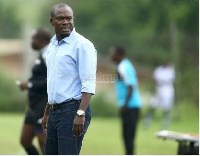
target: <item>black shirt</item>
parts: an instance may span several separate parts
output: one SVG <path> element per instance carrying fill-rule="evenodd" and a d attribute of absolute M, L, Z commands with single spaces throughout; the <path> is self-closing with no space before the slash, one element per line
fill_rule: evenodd
<path fill-rule="evenodd" d="M 32 75 L 30 79 L 29 80 L 32 84 L 32 86 L 28 91 L 29 107 L 30 109 L 39 113 L 43 113 L 44 111 L 44 109 L 47 103 L 48 98 L 47 95 L 47 70 L 46 65 L 43 58 L 42 59 L 42 54 L 41 52 L 37 60 L 32 68 Z"/>

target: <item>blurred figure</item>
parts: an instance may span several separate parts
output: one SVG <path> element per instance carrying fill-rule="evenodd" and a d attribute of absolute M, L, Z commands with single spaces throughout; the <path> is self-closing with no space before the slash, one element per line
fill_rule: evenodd
<path fill-rule="evenodd" d="M 45 139 L 45 135 L 42 128 L 41 121 L 43 114 L 47 101 L 47 79 L 46 81 L 47 76 L 46 61 L 45 62 L 46 56 L 46 49 L 51 37 L 49 31 L 43 28 L 39 28 L 33 35 L 32 38 L 32 42 L 31 44 L 33 49 L 39 52 L 39 57 L 35 60 L 35 64 L 32 68 L 32 75 L 28 82 L 25 82 L 18 84 L 20 88 L 22 91 L 27 90 L 28 90 L 29 109 L 26 113 L 21 135 L 21 144 L 29 155 L 37 155 L 39 154 L 37 150 L 33 144 L 32 143 L 34 136 L 37 136 L 41 150 L 44 151 Z"/>
<path fill-rule="evenodd" d="M 135 153 L 134 146 L 134 142 L 136 131 L 137 124 L 139 117 L 139 113 L 141 105 L 141 99 L 139 94 L 138 87 L 137 75 L 133 65 L 132 64 L 125 56 L 125 50 L 121 47 L 112 47 L 111 49 L 110 47 L 110 52 L 111 60 L 115 63 L 117 64 L 117 75 L 118 77 L 115 83 L 115 87 L 117 96 L 118 103 L 120 108 L 120 116 L 122 120 L 122 130 L 123 138 L 125 146 L 125 150 L 127 155 L 131 155 Z"/>
<path fill-rule="evenodd" d="M 154 71 L 153 76 L 153 78 L 155 82 L 155 88 L 156 90 L 152 98 L 151 99 L 150 107 L 146 117 L 145 120 L 144 124 L 145 128 L 148 128 L 150 126 L 155 110 L 159 107 L 162 109 L 163 113 L 162 129 L 166 129 L 169 127 L 170 117 L 170 111 L 173 106 L 174 102 L 174 89 L 173 85 L 175 78 L 175 71 L 173 67 L 171 66 L 169 62 L 166 62 L 161 65 L 157 67 Z"/>

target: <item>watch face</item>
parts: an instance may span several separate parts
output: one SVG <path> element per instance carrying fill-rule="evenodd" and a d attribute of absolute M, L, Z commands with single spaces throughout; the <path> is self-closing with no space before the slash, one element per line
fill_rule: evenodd
<path fill-rule="evenodd" d="M 82 110 L 78 110 L 77 113 L 80 117 L 81 116 L 85 115 L 85 112 Z"/>

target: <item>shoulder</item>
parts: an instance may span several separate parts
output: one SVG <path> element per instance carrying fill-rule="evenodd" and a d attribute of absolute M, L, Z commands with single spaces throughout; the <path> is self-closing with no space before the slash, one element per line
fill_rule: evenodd
<path fill-rule="evenodd" d="M 126 73 L 125 72 L 128 67 L 127 65 L 128 65 L 127 59 L 125 59 L 121 61 L 117 68 L 118 70 L 118 72 L 122 73 Z"/>
<path fill-rule="evenodd" d="M 168 68 L 168 72 L 172 74 L 173 75 L 175 75 L 175 68 L 173 66 L 169 66 Z"/>
<path fill-rule="evenodd" d="M 134 66 L 132 62 L 128 59 L 126 57 L 125 61 L 127 65 L 128 66 L 134 68 Z"/>
<path fill-rule="evenodd" d="M 125 68 L 130 72 L 135 72 L 135 68 L 133 64 L 130 60 L 126 58 L 125 60 L 124 58 L 123 64 L 124 68 Z"/>
<path fill-rule="evenodd" d="M 124 64 L 121 62 L 118 66 L 117 68 L 119 72 L 123 70 L 124 68 Z"/>
<path fill-rule="evenodd" d="M 155 68 L 154 72 L 157 72 L 162 71 L 163 67 L 161 66 L 159 66 Z"/>
<path fill-rule="evenodd" d="M 80 34 L 76 32 L 75 41 L 76 42 L 78 47 L 81 48 L 94 48 L 95 50 L 94 44 L 89 40 Z"/>
<path fill-rule="evenodd" d="M 119 63 L 118 68 L 119 69 L 121 69 L 126 67 L 126 62 L 127 61 L 123 60 Z"/>

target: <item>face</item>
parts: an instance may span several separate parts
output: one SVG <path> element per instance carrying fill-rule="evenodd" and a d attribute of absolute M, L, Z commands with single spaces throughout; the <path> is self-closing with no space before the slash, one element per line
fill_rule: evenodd
<path fill-rule="evenodd" d="M 114 63 L 118 64 L 118 54 L 117 56 L 116 52 L 114 48 L 110 48 L 109 52 L 110 50 L 110 58 Z"/>
<path fill-rule="evenodd" d="M 39 38 L 38 37 L 38 33 L 37 32 L 32 36 L 32 40 L 31 45 L 34 50 L 40 50 L 41 48 L 41 42 Z"/>
<path fill-rule="evenodd" d="M 69 36 L 72 31 L 74 27 L 74 20 L 73 13 L 71 9 L 67 7 L 58 7 L 60 8 L 56 8 L 54 12 L 54 15 L 51 19 L 50 17 L 50 21 L 55 30 L 55 32 L 57 36 L 58 40 L 60 40 L 68 36 Z"/>

